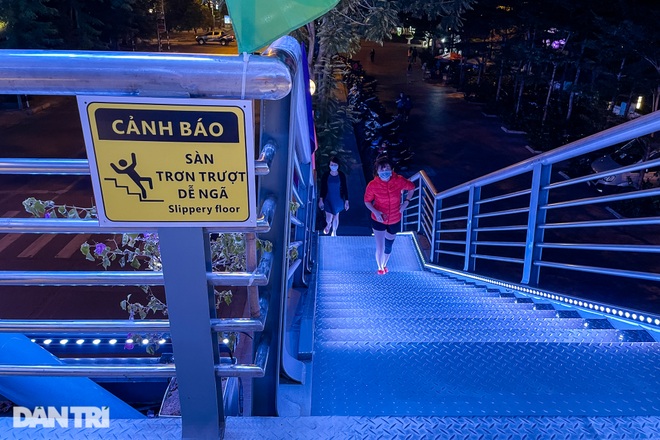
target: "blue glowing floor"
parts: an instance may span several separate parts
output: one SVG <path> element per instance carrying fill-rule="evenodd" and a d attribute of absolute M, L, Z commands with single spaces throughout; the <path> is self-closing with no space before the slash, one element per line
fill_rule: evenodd
<path fill-rule="evenodd" d="M 316 337 L 313 361 L 312 416 L 381 416 L 647 416 L 660 414 L 660 342 L 622 342 L 632 340 L 609 325 L 584 326 L 589 321 L 575 315 L 560 318 L 553 307 L 518 300 L 514 297 L 422 270 L 410 236 L 399 236 L 396 241 L 388 275 L 376 275 L 373 237 L 321 237 L 316 307 Z"/>

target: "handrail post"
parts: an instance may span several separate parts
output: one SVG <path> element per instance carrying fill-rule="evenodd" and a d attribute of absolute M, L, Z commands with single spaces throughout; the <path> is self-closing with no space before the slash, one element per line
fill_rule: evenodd
<path fill-rule="evenodd" d="M 215 300 L 214 289 L 207 281 L 207 272 L 211 272 L 211 261 L 209 236 L 201 227 L 170 228 L 158 229 L 162 261 L 173 349 L 176 356 L 176 374 L 179 390 L 183 438 L 208 439 L 222 438 L 225 422 L 221 378 L 215 374 L 215 365 L 219 363 L 219 350 L 217 338 L 210 328 L 209 318 L 215 318 Z"/>
<path fill-rule="evenodd" d="M 467 215 L 466 236 L 465 249 L 464 270 L 468 272 L 474 272 L 476 265 L 476 258 L 471 257 L 476 251 L 476 246 L 478 222 L 479 207 L 478 202 L 481 197 L 481 186 L 471 186 L 469 193 L 468 211 Z"/>
<path fill-rule="evenodd" d="M 442 230 L 440 221 L 442 215 L 440 211 L 442 207 L 442 199 L 433 196 L 433 218 L 431 234 L 430 252 L 430 256 L 429 258 L 432 263 L 439 263 L 439 253 L 436 252 L 436 242 L 439 249 L 439 242 Z"/>
<path fill-rule="evenodd" d="M 527 232 L 522 279 L 520 283 L 525 284 L 538 285 L 540 274 L 540 267 L 534 265 L 534 261 L 540 260 L 542 256 L 542 248 L 538 245 L 543 243 L 544 239 L 544 229 L 540 227 L 545 224 L 546 218 L 546 210 L 540 208 L 548 203 L 549 192 L 546 188 L 550 182 L 552 165 L 544 165 L 537 163 L 533 169 Z"/>

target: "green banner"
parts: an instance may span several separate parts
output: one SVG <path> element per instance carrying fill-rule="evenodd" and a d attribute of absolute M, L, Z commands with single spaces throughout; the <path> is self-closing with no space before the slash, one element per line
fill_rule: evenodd
<path fill-rule="evenodd" d="M 281 37 L 323 15 L 335 6 L 340 0 L 226 0 L 237 40 L 239 53 L 257 51 Z"/>

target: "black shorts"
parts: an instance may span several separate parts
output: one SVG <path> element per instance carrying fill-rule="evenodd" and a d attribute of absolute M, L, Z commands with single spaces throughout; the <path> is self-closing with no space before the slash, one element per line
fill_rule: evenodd
<path fill-rule="evenodd" d="M 394 223 L 396 224 L 387 225 L 383 223 L 381 223 L 373 219 L 371 219 L 372 229 L 378 231 L 386 231 L 392 235 L 396 235 L 400 230 L 400 226 L 401 226 L 400 222 Z"/>

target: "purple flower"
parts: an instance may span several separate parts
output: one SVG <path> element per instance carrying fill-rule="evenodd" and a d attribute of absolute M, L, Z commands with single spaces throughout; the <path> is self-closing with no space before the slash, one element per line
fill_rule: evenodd
<path fill-rule="evenodd" d="M 104 250 L 105 250 L 107 246 L 101 243 L 97 243 L 95 247 L 95 248 L 94 252 L 98 255 L 102 254 Z"/>
<path fill-rule="evenodd" d="M 44 217 L 45 218 L 50 218 L 51 216 L 50 212 L 45 212 Z"/>

